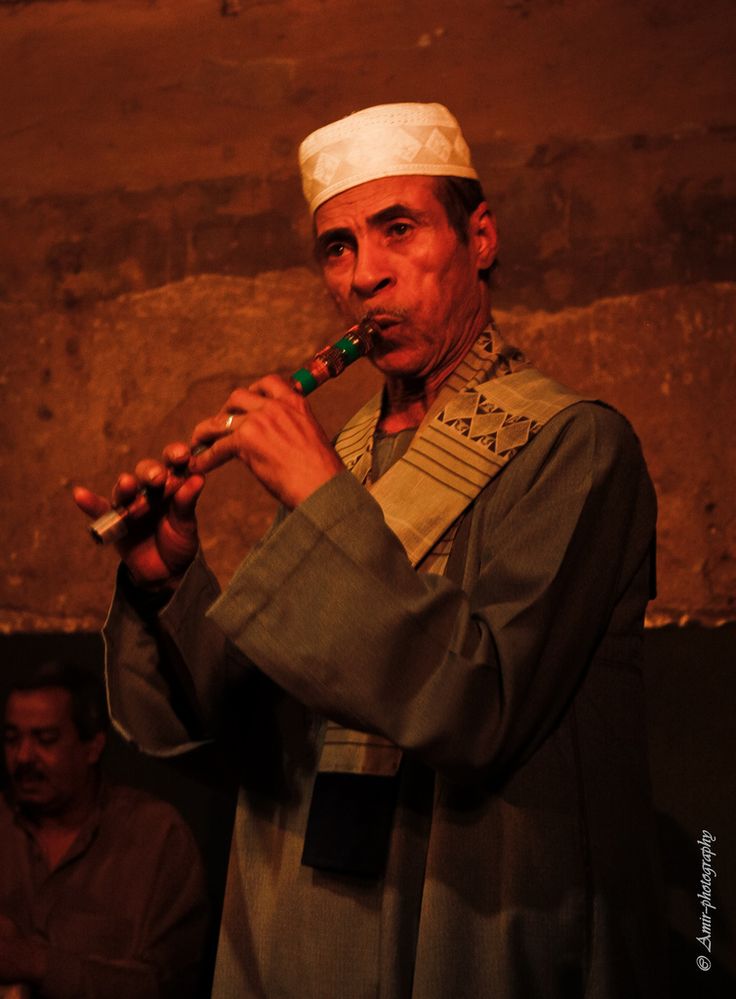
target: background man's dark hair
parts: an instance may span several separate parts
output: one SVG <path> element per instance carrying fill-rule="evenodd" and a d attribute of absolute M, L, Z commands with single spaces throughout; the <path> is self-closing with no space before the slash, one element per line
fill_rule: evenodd
<path fill-rule="evenodd" d="M 106 731 L 109 725 L 109 720 L 103 684 L 99 678 L 89 670 L 72 663 L 50 661 L 30 669 L 12 684 L 9 695 L 16 691 L 31 691 L 52 688 L 62 688 L 70 694 L 72 719 L 80 738 L 84 741 L 92 739 L 98 732 Z"/>

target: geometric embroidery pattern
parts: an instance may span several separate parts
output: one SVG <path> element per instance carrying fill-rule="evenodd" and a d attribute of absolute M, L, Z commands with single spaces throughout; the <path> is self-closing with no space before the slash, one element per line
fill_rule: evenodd
<path fill-rule="evenodd" d="M 459 392 L 438 415 L 437 419 L 446 427 L 455 433 L 484 447 L 493 454 L 509 459 L 541 429 L 542 424 L 522 415 L 513 415 L 496 406 L 476 390 Z"/>
<path fill-rule="evenodd" d="M 404 132 L 401 136 L 397 136 L 397 145 L 396 147 L 397 153 L 404 161 L 409 162 L 413 161 L 422 148 L 422 144 L 408 132 Z M 381 151 L 382 155 L 385 155 L 382 150 Z"/>
<path fill-rule="evenodd" d="M 332 180 L 340 165 L 340 160 L 336 157 L 326 152 L 322 152 L 319 156 L 314 168 L 314 177 L 323 185 L 328 185 Z"/>
<path fill-rule="evenodd" d="M 425 143 L 425 148 L 429 149 L 441 162 L 446 163 L 448 162 L 452 153 L 452 145 L 444 135 L 435 127 Z"/>
<path fill-rule="evenodd" d="M 470 150 L 464 138 L 461 133 L 458 133 L 453 144 L 453 152 L 460 162 L 470 161 Z"/>

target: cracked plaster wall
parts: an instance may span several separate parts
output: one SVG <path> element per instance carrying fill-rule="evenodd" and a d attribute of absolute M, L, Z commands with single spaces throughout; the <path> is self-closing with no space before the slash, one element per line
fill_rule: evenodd
<path fill-rule="evenodd" d="M 470 0 L 460 8 L 442 1 L 363 4 L 351 0 L 277 0 L 229 5 L 230 17 L 212 0 L 121 2 L 0 3 L 0 314 L 3 347 L 1 463 L 3 475 L 0 628 L 7 630 L 95 629 L 104 616 L 114 559 L 90 543 L 69 494 L 73 481 L 107 490 L 117 471 L 187 431 L 239 382 L 269 370 L 289 371 L 340 330 L 309 260 L 309 231 L 295 167 L 297 143 L 312 128 L 361 106 L 395 99 L 442 100 L 460 117 L 500 224 L 502 251 L 495 292 L 497 317 L 506 332 L 554 376 L 616 405 L 632 420 L 642 440 L 660 499 L 659 597 L 652 606 L 652 623 L 693 619 L 710 624 L 734 619 L 734 443 L 729 428 L 734 368 L 735 226 L 734 7 L 729 1 Z M 203 544 L 223 581 L 263 530 L 272 512 L 272 502 L 236 468 L 226 468 L 210 481 L 203 502 Z M 313 398 L 320 416 L 332 431 L 377 381 L 363 362 Z"/>

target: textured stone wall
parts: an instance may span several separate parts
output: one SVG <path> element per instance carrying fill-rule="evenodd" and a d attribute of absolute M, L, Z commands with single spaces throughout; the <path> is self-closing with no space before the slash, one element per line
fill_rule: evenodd
<path fill-rule="evenodd" d="M 661 499 L 659 597 L 651 609 L 654 623 L 695 619 L 710 623 L 734 618 L 734 445 L 729 422 L 734 370 L 735 224 L 734 8 L 730 0 L 480 0 L 359 4 L 354 0 L 267 0 L 263 2 L 60 0 L 49 3 L 0 3 L 0 315 L 3 348 L 1 464 L 3 474 L 0 627 L 10 631 L 96 628 L 104 613 L 114 558 L 91 544 L 68 492 L 76 481 L 106 490 L 117 472 L 187 431 L 237 383 L 269 370 L 287 372 L 339 330 L 309 259 L 309 231 L 295 166 L 297 143 L 311 129 L 363 105 L 394 100 L 441 100 L 460 117 L 500 223 L 502 250 L 495 294 L 497 315 L 507 332 L 556 377 L 616 404 L 636 424 Z M 203 542 L 223 580 L 269 521 L 273 504 L 239 469 L 229 467 L 214 474 L 203 499 Z M 330 430 L 377 384 L 364 362 L 313 398 Z"/>

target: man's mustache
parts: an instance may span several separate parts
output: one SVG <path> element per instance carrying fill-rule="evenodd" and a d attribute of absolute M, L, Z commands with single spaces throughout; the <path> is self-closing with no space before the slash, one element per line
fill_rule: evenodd
<path fill-rule="evenodd" d="M 368 309 L 363 313 L 363 317 L 370 319 L 378 317 L 384 319 L 388 319 L 397 321 L 401 321 L 409 317 L 409 310 L 405 308 L 395 306 L 390 308 L 376 306 Z"/>
<path fill-rule="evenodd" d="M 20 764 L 11 772 L 11 779 L 15 782 L 29 779 L 42 781 L 46 779 L 45 773 L 32 764 Z"/>

